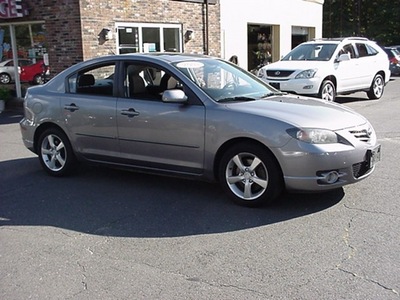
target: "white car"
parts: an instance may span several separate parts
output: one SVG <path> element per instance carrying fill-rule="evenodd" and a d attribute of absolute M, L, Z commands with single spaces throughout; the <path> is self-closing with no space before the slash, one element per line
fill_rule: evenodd
<path fill-rule="evenodd" d="M 369 99 L 379 99 L 382 95 L 386 84 L 390 78 L 390 73 L 387 55 L 376 43 L 365 38 L 342 38 L 338 39 L 323 39 L 306 42 L 299 45 L 279 61 L 262 67 L 259 71 L 258 76 L 277 89 L 285 92 L 318 97 L 330 101 L 334 101 L 337 94 L 348 94 L 360 91 L 366 91 Z"/>

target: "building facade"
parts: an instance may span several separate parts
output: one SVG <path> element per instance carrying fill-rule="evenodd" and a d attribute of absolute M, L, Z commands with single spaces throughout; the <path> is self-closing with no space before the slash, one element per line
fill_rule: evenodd
<path fill-rule="evenodd" d="M 11 17 L 0 19 L 0 28 L 8 29 L 8 25 L 16 27 L 17 36 L 18 56 L 34 56 L 39 59 L 45 51 L 48 55 L 52 73 L 57 73 L 70 66 L 80 61 L 102 55 L 117 53 L 156 51 L 172 51 L 194 53 L 205 53 L 216 56 L 220 56 L 220 11 L 216 0 L 152 0 L 109 0 L 105 1 L 93 0 L 1 0 L 9 3 L 7 9 L 20 5 L 21 14 L 15 17 L 10 11 Z M 24 38 L 31 41 L 22 46 L 21 35 L 17 33 L 19 29 L 33 36 Z M 5 33 L 5 42 L 10 44 Z M 45 41 L 37 36 L 44 35 Z M 24 31 L 22 27 L 30 28 Z"/>
<path fill-rule="evenodd" d="M 221 13 L 221 57 L 228 59 L 234 55 L 238 57 L 238 61 L 240 66 L 251 71 L 259 65 L 276 61 L 289 52 L 293 48 L 300 43 L 314 38 L 318 38 L 322 37 L 322 26 L 323 8 L 324 0 L 219 0 Z"/>
<path fill-rule="evenodd" d="M 0 47 L 2 47 L 2 58 L 15 56 L 41 59 L 46 52 L 53 75 L 78 62 L 101 55 L 135 52 L 168 51 L 207 54 L 228 59 L 236 55 L 241 67 L 251 70 L 260 64 L 277 61 L 299 43 L 322 35 L 322 12 L 324 0 L 109 0 L 105 1 L 95 0 L 0 0 Z M 14 32 L 16 39 L 14 45 L 10 39 Z"/>

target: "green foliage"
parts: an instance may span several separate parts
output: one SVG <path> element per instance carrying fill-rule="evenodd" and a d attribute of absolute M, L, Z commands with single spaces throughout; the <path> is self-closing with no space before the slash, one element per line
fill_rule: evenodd
<path fill-rule="evenodd" d="M 323 15 L 323 37 L 330 37 L 361 36 L 374 40 L 383 46 L 396 45 L 400 45 L 400 0 L 325 0 Z"/>
<path fill-rule="evenodd" d="M 9 89 L 5 87 L 0 86 L 0 100 L 2 100 L 6 101 L 10 99 L 11 97 L 11 93 Z"/>

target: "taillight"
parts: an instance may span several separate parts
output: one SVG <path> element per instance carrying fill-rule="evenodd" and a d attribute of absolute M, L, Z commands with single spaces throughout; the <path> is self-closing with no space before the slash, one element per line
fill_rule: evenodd
<path fill-rule="evenodd" d="M 398 64 L 399 62 L 399 61 L 396 57 L 392 57 L 390 60 L 391 63 L 394 64 Z"/>

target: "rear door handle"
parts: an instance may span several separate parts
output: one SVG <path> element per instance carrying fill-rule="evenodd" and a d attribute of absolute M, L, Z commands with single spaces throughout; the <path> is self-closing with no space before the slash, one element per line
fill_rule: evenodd
<path fill-rule="evenodd" d="M 71 103 L 70 105 L 66 105 L 65 104 L 64 109 L 69 111 L 72 112 L 76 111 L 74 110 L 79 110 L 79 109 L 78 105 L 77 107 L 75 103 Z"/>
<path fill-rule="evenodd" d="M 139 115 L 139 112 L 135 111 L 133 108 L 128 108 L 130 109 L 125 110 L 127 109 L 121 111 L 121 114 L 124 115 L 128 116 L 129 117 L 134 117 Z"/>

